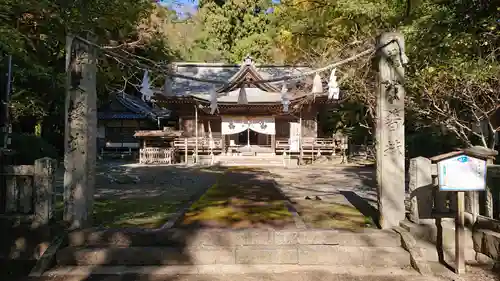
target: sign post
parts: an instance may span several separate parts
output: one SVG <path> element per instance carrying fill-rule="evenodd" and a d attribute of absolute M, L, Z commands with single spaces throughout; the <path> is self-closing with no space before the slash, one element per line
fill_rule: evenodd
<path fill-rule="evenodd" d="M 469 155 L 465 152 L 463 154 L 457 155 L 450 158 L 444 159 L 438 162 L 438 179 L 440 191 L 446 191 L 457 192 L 457 211 L 455 223 L 455 270 L 457 274 L 461 274 L 465 273 L 465 251 L 464 247 L 465 243 L 465 222 L 464 215 L 465 209 L 464 196 L 464 192 L 469 191 L 484 191 L 486 188 L 486 159 L 477 158 Z"/>

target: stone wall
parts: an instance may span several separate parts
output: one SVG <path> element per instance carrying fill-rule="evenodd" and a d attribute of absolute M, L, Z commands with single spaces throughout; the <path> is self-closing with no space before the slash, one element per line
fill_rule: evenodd
<path fill-rule="evenodd" d="M 50 242 L 53 227 L 51 224 L 54 208 L 53 202 L 54 186 L 54 174 L 56 170 L 57 164 L 55 160 L 48 158 L 42 158 L 35 161 L 34 165 L 14 166 L 7 166 L 3 167 L 3 178 L 7 193 L 4 203 L 5 207 L 0 218 L 0 231 L 4 234 L 3 238 L 0 242 L 0 257 L 10 259 L 21 259 L 26 260 L 39 258 L 43 253 Z"/>

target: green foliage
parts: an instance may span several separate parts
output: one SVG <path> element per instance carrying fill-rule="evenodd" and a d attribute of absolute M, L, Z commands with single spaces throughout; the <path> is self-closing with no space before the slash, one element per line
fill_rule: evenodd
<path fill-rule="evenodd" d="M 338 132 L 342 133 L 344 135 L 349 137 L 350 143 L 357 144 L 364 144 L 370 139 L 369 124 L 366 124 L 366 109 L 363 104 L 356 102 L 351 102 L 347 101 L 347 102 L 339 104 L 339 106 L 334 110 L 320 112 L 320 118 L 322 125 L 321 129 L 325 134 L 330 136 Z"/>
<path fill-rule="evenodd" d="M 26 134 L 12 134 L 11 137 L 12 143 L 11 148 L 15 153 L 14 157 L 16 165 L 33 165 L 34 161 L 37 159 L 45 157 L 49 157 L 53 159 L 58 159 L 60 155 L 58 150 L 52 145 L 42 138 L 38 137 L 34 135 Z"/>
<path fill-rule="evenodd" d="M 429 142 L 429 151 L 448 149 L 455 145 L 459 146 L 475 144 L 487 145 L 483 132 L 474 131 L 473 125 L 486 118 L 500 103 L 500 68 L 498 50 L 500 46 L 500 1 L 464 1 L 460 0 L 442 1 L 424 0 L 406 1 L 386 0 L 382 1 L 366 0 L 361 1 L 341 0 L 332 2 L 320 0 L 309 1 L 285 0 L 277 9 L 275 26 L 276 42 L 285 53 L 286 58 L 290 63 L 309 62 L 319 66 L 351 55 L 372 46 L 376 35 L 384 31 L 400 30 L 405 35 L 406 51 L 410 61 L 406 70 L 407 109 L 406 118 L 413 121 L 406 122 L 408 143 Z M 342 82 L 341 88 L 351 102 L 365 104 L 368 113 L 363 121 L 369 125 L 374 116 L 376 103 L 374 94 L 375 80 L 368 61 L 359 60 L 339 69 L 338 73 Z M 338 122 L 339 116 L 331 115 L 333 122 Z M 423 123 L 429 128 L 424 129 L 415 123 Z M 448 144 L 437 145 L 439 140 Z M 409 147 L 414 152 L 417 147 Z"/>
<path fill-rule="evenodd" d="M 196 14 L 186 19 L 179 19 L 173 11 L 154 5 L 148 0 L 85 0 L 67 1 L 45 0 L 5 0 L 0 3 L 0 52 L 14 55 L 14 76 L 12 110 L 15 122 L 41 123 L 42 136 L 54 132 L 60 135 L 63 130 L 64 80 L 64 50 L 65 36 L 71 33 L 85 36 L 91 32 L 98 44 L 115 46 L 128 42 L 140 42 L 115 49 L 157 61 L 178 60 L 239 63 L 248 54 L 261 63 L 287 62 L 319 66 L 347 57 L 374 45 L 376 36 L 384 31 L 398 30 L 404 33 L 410 63 L 406 69 L 407 109 L 406 120 L 408 151 L 419 151 L 412 143 L 429 142 L 429 151 L 448 149 L 453 146 L 469 145 L 484 140 L 472 128 L 479 118 L 483 118 L 500 103 L 500 66 L 498 62 L 500 42 L 500 1 L 373 0 L 283 0 L 276 4 L 269 0 L 205 0 L 199 2 L 200 7 Z M 347 94 L 347 102 L 336 112 L 323 118 L 331 120 L 324 130 L 331 132 L 341 130 L 352 138 L 362 140 L 365 134 L 373 134 L 373 123 L 375 112 L 375 79 L 371 59 L 361 59 L 337 69 L 342 92 Z M 123 77 L 135 77 L 131 83 L 139 84 L 136 70 L 125 68 L 117 61 L 101 56 L 99 60 L 98 93 L 101 100 L 107 100 L 107 93 L 123 86 Z M 448 144 L 439 147 L 439 139 Z M 273 7 L 274 13 L 266 12 Z"/>
<path fill-rule="evenodd" d="M 189 34 L 193 40 L 186 45 L 180 46 L 178 48 L 188 50 L 183 52 L 183 59 L 188 60 L 195 61 L 240 63 L 246 55 L 251 55 L 256 61 L 263 62 L 268 62 L 272 61 L 272 51 L 274 48 L 271 31 L 273 14 L 267 12 L 268 8 L 274 7 L 270 0 L 244 0 L 240 1 L 232 0 L 230 1 L 204 1 L 200 4 L 200 8 L 196 16 L 185 21 L 183 27 L 187 28 L 186 24 L 190 26 L 193 32 Z"/>
<path fill-rule="evenodd" d="M 27 127 L 23 122 L 42 125 L 36 130 L 44 135 L 51 134 L 50 139 L 59 145 L 61 137 L 51 135 L 55 132 L 61 135 L 64 130 L 65 66 L 65 41 L 68 34 L 85 37 L 89 34 L 98 45 L 121 46 L 111 48 L 115 51 L 133 55 L 139 55 L 160 61 L 170 61 L 173 55 L 164 36 L 154 22 L 155 6 L 148 0 L 86 0 L 68 1 L 46 0 L 36 1 L 32 0 L 8 1 L 0 2 L 0 54 L 13 54 L 12 117 L 15 127 Z M 118 62 L 99 53 L 97 84 L 98 100 L 106 101 L 109 92 L 123 88 L 124 79 L 140 75 L 141 70 L 125 67 Z M 6 69 L 0 64 L 0 73 L 5 73 Z M 34 132 L 36 128 L 29 128 L 26 132 Z M 134 45 L 126 44 L 134 41 Z"/>

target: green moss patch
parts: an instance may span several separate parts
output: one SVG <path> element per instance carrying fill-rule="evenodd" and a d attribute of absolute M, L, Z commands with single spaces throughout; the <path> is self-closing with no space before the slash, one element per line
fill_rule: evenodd
<path fill-rule="evenodd" d="M 129 227 L 152 228 L 158 228 L 168 221 L 171 215 L 176 212 L 182 202 L 175 202 L 165 196 L 159 196 L 155 197 L 132 198 L 126 199 L 97 199 L 94 203 L 94 225 L 106 227 Z"/>
<path fill-rule="evenodd" d="M 236 228 L 271 227 L 276 229 L 293 225 L 293 218 L 286 206 L 286 200 L 268 179 L 259 177 L 260 173 L 257 171 L 240 168 L 238 169 L 232 169 L 221 177 L 217 184 L 213 185 L 199 200 L 192 205 L 179 223 L 182 226 L 186 227 L 190 226 L 207 227 Z"/>
<path fill-rule="evenodd" d="M 342 229 L 354 231 L 361 230 L 365 228 L 375 228 L 376 226 L 371 217 L 368 217 L 364 215 L 357 209 L 349 204 L 336 202 L 331 202 L 311 200 L 301 200 L 294 205 L 301 217 L 309 228 L 330 229 Z"/>

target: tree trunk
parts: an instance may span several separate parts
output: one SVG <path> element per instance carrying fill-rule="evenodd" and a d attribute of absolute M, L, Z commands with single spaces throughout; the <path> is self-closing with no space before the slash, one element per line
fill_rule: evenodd
<path fill-rule="evenodd" d="M 64 183 L 64 199 L 65 203 L 64 220 L 69 223 L 71 228 L 80 228 L 90 226 L 91 224 L 95 179 L 97 118 L 96 113 L 96 58 L 94 49 L 78 40 L 67 37 L 67 46 L 66 69 L 67 73 L 67 89 L 65 107 L 65 149 L 64 164 L 65 168 Z"/>

